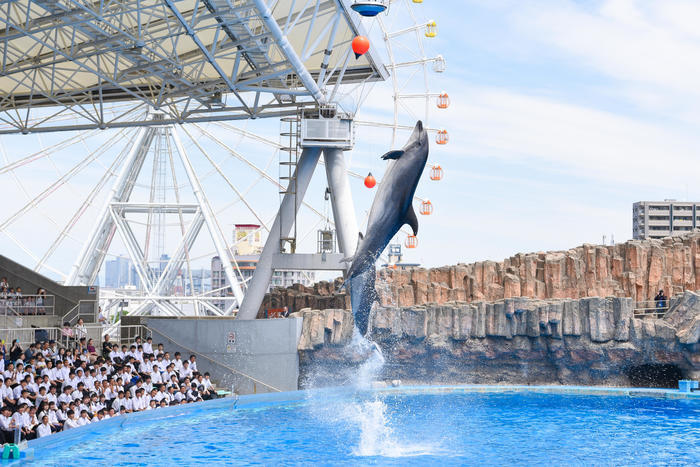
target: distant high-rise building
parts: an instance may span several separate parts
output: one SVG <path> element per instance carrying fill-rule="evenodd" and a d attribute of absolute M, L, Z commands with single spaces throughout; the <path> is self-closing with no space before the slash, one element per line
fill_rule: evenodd
<path fill-rule="evenodd" d="M 128 286 L 135 286 L 139 284 L 138 276 L 129 258 L 123 256 L 119 256 L 114 259 L 105 262 L 105 287 L 112 288 L 122 288 Z"/>
<path fill-rule="evenodd" d="M 633 204 L 633 239 L 655 239 L 684 234 L 700 226 L 700 202 L 680 202 L 668 199 L 663 201 L 641 201 Z"/>
<path fill-rule="evenodd" d="M 275 270 L 269 286 L 268 293 L 271 288 L 278 287 L 287 287 L 299 283 L 307 286 L 311 286 L 316 282 L 315 277 L 315 272 L 311 271 L 291 270 Z M 214 256 L 211 262 L 211 290 L 216 292 L 212 293 L 213 296 L 223 296 L 232 294 L 220 257 Z M 254 255 L 236 255 L 235 258 L 238 267 L 234 266 L 234 272 L 237 276 L 238 282 L 246 282 L 250 280 L 254 274 L 259 258 L 259 254 Z M 217 303 L 219 307 L 224 307 L 225 302 Z"/>

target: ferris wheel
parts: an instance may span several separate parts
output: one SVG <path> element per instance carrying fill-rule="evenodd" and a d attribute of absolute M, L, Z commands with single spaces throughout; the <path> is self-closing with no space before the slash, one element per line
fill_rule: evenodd
<path fill-rule="evenodd" d="M 90 128 L 84 130 L 0 136 L 0 179 L 7 204 L 0 218 L 0 230 L 7 250 L 37 271 L 66 284 L 95 284 L 106 261 L 127 264 L 127 282 L 106 293 L 105 313 L 116 313 L 120 302 L 129 298 L 137 303 L 134 314 L 226 314 L 239 307 L 255 282 L 245 271 L 252 266 L 244 260 L 253 236 L 275 234 L 283 254 L 308 249 L 327 257 L 342 255 L 321 242 L 320 231 L 338 230 L 338 201 L 330 208 L 327 185 L 335 177 L 334 197 L 374 186 L 362 163 L 363 157 L 377 158 L 376 147 L 398 146 L 417 119 L 423 120 L 438 145 L 448 144 L 447 129 L 430 127 L 432 113 L 449 108 L 448 93 L 435 91 L 437 77 L 447 68 L 443 56 L 434 52 L 430 42 L 438 35 L 436 20 L 425 19 L 423 0 L 339 1 L 344 10 L 329 11 L 327 25 L 312 23 L 322 17 L 321 2 L 309 1 L 284 22 L 277 19 L 278 28 L 293 38 L 295 29 L 306 23 L 306 37 L 300 36 L 307 60 L 320 56 L 320 71 L 310 77 L 322 86 L 325 104 L 319 111 L 321 120 L 331 108 L 342 124 L 354 125 L 355 151 L 347 163 L 339 156 L 354 143 L 349 141 L 324 154 L 328 182 L 303 169 L 300 138 L 314 129 L 301 123 L 314 109 L 296 99 L 293 90 L 278 93 L 271 104 L 258 106 L 260 93 L 248 77 L 250 92 L 257 92 L 254 103 L 244 102 L 243 107 L 258 109 L 260 117 L 275 106 L 283 121 L 268 119 L 254 120 L 220 116 L 215 109 L 205 118 L 194 112 L 174 120 L 172 107 L 154 110 L 153 105 L 118 101 L 105 107 L 95 126 L 75 122 L 91 118 L 84 112 L 42 112 L 17 121 L 22 134 L 51 120 L 51 129 Z M 232 295 L 216 294 L 227 287 L 196 288 L 196 269 L 208 269 L 213 255 L 223 259 L 221 275 L 227 277 Z M 358 63 L 382 64 L 376 72 L 359 77 L 361 65 L 354 66 L 353 47 L 359 37 L 368 42 L 372 57 L 359 55 Z M 430 185 L 424 183 L 416 200 L 420 214 L 431 215 Z M 362 34 L 350 30 L 337 32 L 342 11 Z M 273 254 L 278 269 L 292 269 L 299 263 L 285 262 L 289 255 Z M 435 182 L 443 178 L 443 168 L 433 162 L 426 177 Z M 403 231 L 401 240 L 408 249 L 417 247 L 416 238 Z M 256 226 L 242 235 L 231 235 L 236 223 Z M 257 27 L 268 26 L 274 37 L 275 27 L 263 14 Z M 261 57 L 250 52 L 246 59 L 251 70 Z M 299 86 L 276 77 L 269 86 Z M 333 171 L 340 166 L 350 179 L 349 186 Z M 270 2 L 277 8 L 295 8 L 295 2 Z M 352 243 L 338 231 L 331 243 Z M 285 220 L 284 203 L 299 207 Z M 309 262 L 308 271 L 321 264 L 309 256 L 300 259 Z M 381 143 L 364 144 L 372 132 Z M 267 4 L 258 0 L 249 2 L 261 11 Z M 227 110 L 226 96 L 214 93 Z M 320 34 L 316 44 L 311 43 L 311 31 Z M 289 233 L 281 233 L 278 225 L 289 225 Z M 144 125 L 122 123 L 127 117 Z M 309 80 L 303 73 L 297 73 L 300 81 Z M 307 190 L 319 196 L 304 197 Z M 332 56 L 328 47 L 336 42 Z M 277 43 L 284 50 L 283 36 Z M 0 115 L 0 121 L 15 122 Z M 327 36 L 329 45 L 320 43 Z"/>

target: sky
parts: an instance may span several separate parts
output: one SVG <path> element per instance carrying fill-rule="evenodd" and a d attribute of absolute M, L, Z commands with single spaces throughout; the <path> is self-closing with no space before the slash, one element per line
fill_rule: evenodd
<path fill-rule="evenodd" d="M 439 36 L 425 41 L 427 56 L 444 55 L 448 68 L 443 74 L 428 73 L 429 92 L 448 92 L 452 105 L 445 111 L 430 108 L 428 127 L 445 129 L 451 134 L 448 146 L 431 145 L 430 164 L 441 164 L 446 175 L 437 183 L 424 176 L 416 195 L 434 203 L 434 215 L 420 217 L 419 248 L 407 252 L 405 260 L 429 266 L 501 259 L 520 252 L 566 249 L 585 243 L 625 241 L 632 237 L 632 202 L 673 198 L 700 202 L 700 186 L 694 182 L 700 138 L 700 86 L 700 3 L 693 1 L 594 0 L 583 1 L 427 0 L 415 8 L 421 18 L 433 18 L 438 24 Z M 32 266 L 48 247 L 45 229 L 56 232 L 70 217 L 95 180 L 110 167 L 108 158 L 91 165 L 64 189 L 32 211 L 37 220 L 17 221 L 4 232 L 0 252 Z M 75 150 L 59 152 L 49 165 L 31 167 L 15 174 L 24 184 L 20 190 L 12 174 L 2 175 L 0 189 L 6 219 L 36 193 L 61 175 L 77 160 Z M 233 180 L 240 183 L 266 219 L 271 219 L 280 196 L 275 189 L 229 161 L 231 154 L 213 142 L 202 142 Z M 358 126 L 356 150 L 347 155 L 352 169 L 363 174 L 370 171 L 380 179 L 385 166 L 378 157 L 392 147 L 391 135 L 384 130 Z M 221 126 L 209 125 L 209 130 L 277 178 L 277 166 L 273 148 L 234 135 Z M 357 120 L 388 121 L 392 119 L 391 88 L 378 84 L 364 93 Z M 91 223 L 88 214 L 52 258 L 50 274 L 68 270 Z M 255 221 L 241 206 L 225 208 L 232 197 L 218 181 L 205 188 L 220 204 L 222 230 L 228 231 L 234 223 Z M 5 136 L 2 140 L 8 162 L 25 155 L 37 145 L 49 146 L 67 135 L 49 135 L 38 141 Z M 371 205 L 373 193 L 355 179 L 352 186 L 360 225 Z M 255 121 L 236 125 L 274 141 L 279 139 L 279 122 Z M 324 176 L 320 168 L 309 191 L 308 200 L 322 213 L 328 210 L 323 200 Z M 312 249 L 320 218 L 306 212 L 301 218 L 307 225 L 306 245 Z M 401 110 L 401 122 L 408 125 L 423 114 L 409 104 Z M 109 134 L 81 142 L 84 153 L 105 142 Z M 421 74 L 409 78 L 406 88 L 424 89 Z M 393 146 L 400 146 L 409 133 L 399 132 Z M 185 149 L 196 151 L 196 145 L 188 138 Z M 117 240 L 112 254 L 124 253 Z M 207 168 L 205 181 L 217 178 Z M 39 228 L 51 216 L 58 220 Z M 208 263 L 203 249 L 202 264 Z"/>

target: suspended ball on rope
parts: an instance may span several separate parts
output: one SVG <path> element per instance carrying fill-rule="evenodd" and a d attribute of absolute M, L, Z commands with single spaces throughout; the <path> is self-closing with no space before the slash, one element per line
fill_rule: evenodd
<path fill-rule="evenodd" d="M 357 59 L 368 51 L 370 47 L 369 39 L 363 36 L 356 36 L 352 42 L 352 48 L 356 58 Z"/>
<path fill-rule="evenodd" d="M 365 177 L 364 181 L 364 185 L 368 188 L 374 188 L 376 185 L 376 180 L 374 176 L 370 173 Z"/>

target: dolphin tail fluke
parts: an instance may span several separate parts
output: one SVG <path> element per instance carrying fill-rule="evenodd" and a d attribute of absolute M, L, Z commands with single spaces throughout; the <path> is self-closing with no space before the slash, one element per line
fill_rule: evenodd
<path fill-rule="evenodd" d="M 412 229 L 414 235 L 417 235 L 418 231 L 418 222 L 417 217 L 412 204 L 408 208 L 406 215 L 404 223 L 408 224 Z"/>

